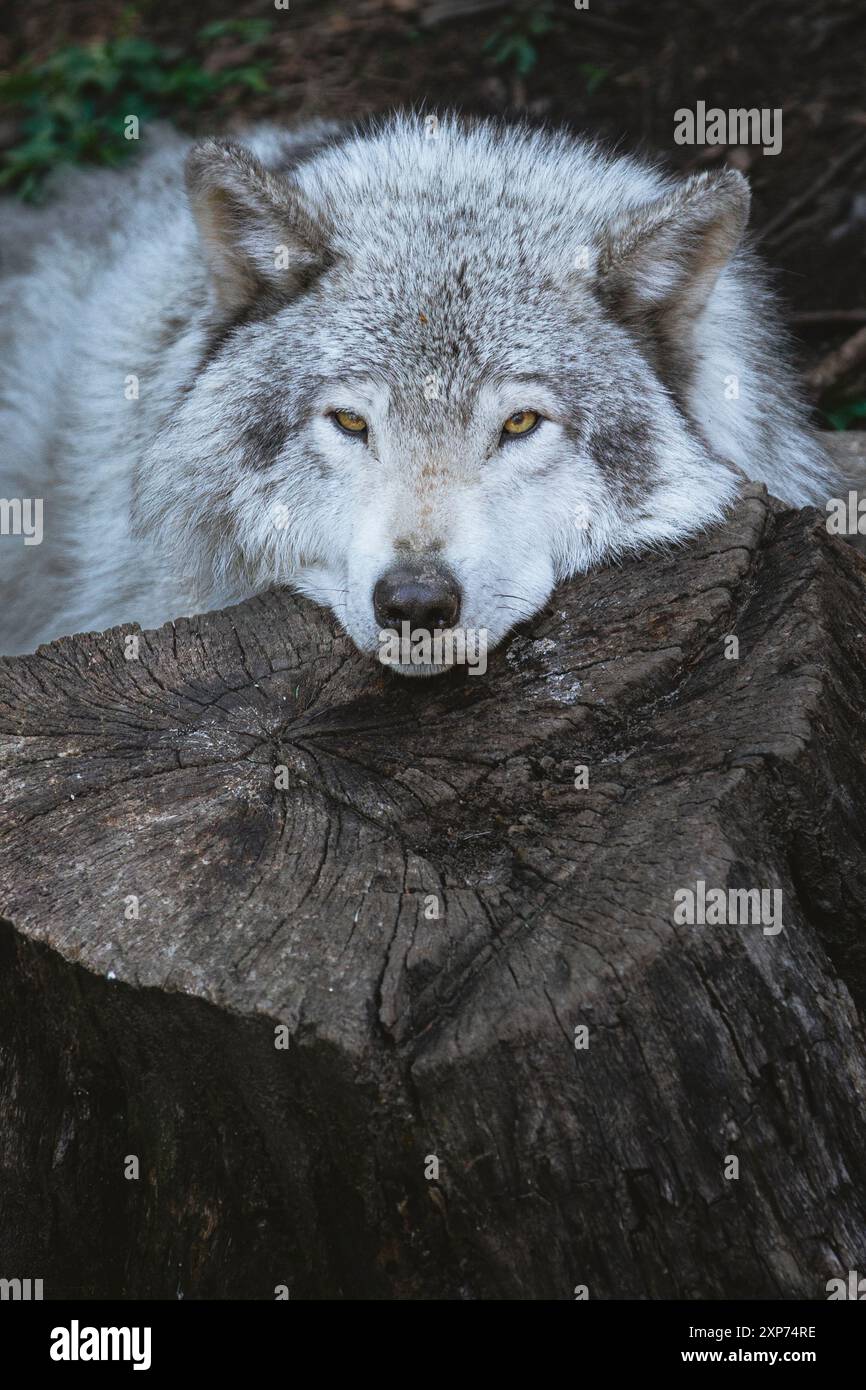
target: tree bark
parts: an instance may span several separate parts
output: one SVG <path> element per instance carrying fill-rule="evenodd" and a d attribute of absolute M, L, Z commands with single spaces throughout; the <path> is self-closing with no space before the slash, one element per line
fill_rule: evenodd
<path fill-rule="evenodd" d="M 0 864 L 0 1276 L 44 1278 L 45 1296 L 269 1298 L 283 1285 L 293 1298 L 572 1299 L 583 1286 L 591 1298 L 825 1297 L 826 1280 L 866 1266 L 866 1041 L 865 1037 L 866 563 L 813 513 L 785 511 L 752 484 L 724 526 L 674 553 L 633 559 L 561 588 L 544 613 L 491 654 L 488 673 L 407 682 L 359 655 L 328 614 L 284 591 L 139 635 L 138 658 L 128 659 L 134 627 L 76 636 L 0 664 L 0 760 L 4 807 Z M 677 894 L 698 886 L 781 891 L 783 930 L 758 922 L 678 922 Z"/>

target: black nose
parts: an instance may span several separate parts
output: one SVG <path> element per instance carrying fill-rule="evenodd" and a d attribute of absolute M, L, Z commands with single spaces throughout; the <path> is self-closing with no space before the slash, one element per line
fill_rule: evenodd
<path fill-rule="evenodd" d="M 408 622 L 412 631 L 420 629 L 427 631 L 453 628 L 459 619 L 461 604 L 461 591 L 453 575 L 443 566 L 431 561 L 415 563 L 403 562 L 387 571 L 376 583 L 373 593 L 374 613 L 380 628 L 401 631 L 403 622 Z"/>

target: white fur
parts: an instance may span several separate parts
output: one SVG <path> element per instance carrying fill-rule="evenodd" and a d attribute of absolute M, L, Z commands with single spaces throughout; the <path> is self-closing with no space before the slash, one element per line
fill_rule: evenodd
<path fill-rule="evenodd" d="M 825 497 L 828 465 L 793 396 L 769 297 L 751 256 L 741 251 L 708 278 L 708 300 L 682 330 L 682 348 L 694 372 L 680 390 L 655 361 L 640 331 L 641 304 L 692 283 L 675 257 L 704 236 L 695 208 L 741 197 L 733 185 L 687 188 L 655 169 L 561 135 L 442 121 L 433 140 L 420 119 L 400 118 L 370 131 L 338 137 L 332 128 L 255 132 L 242 142 L 274 173 L 232 243 L 204 247 L 181 182 L 188 143 L 168 134 L 128 172 L 69 176 L 44 215 L 31 217 L 7 205 L 0 219 L 9 251 L 1 284 L 4 350 L 0 383 L 1 495 L 45 498 L 45 541 L 37 548 L 0 536 L 0 650 L 16 653 L 68 632 L 134 621 L 153 627 L 191 610 L 220 606 L 274 582 L 289 583 L 334 609 L 362 650 L 377 648 L 371 588 L 399 551 L 436 552 L 457 576 L 464 596 L 461 624 L 489 631 L 491 644 L 545 602 L 555 581 L 627 551 L 679 541 L 722 516 L 743 471 L 795 506 Z M 280 196 L 273 212 L 258 205 L 289 180 L 327 243 L 320 273 L 283 306 L 236 326 L 203 370 L 199 363 L 222 315 L 215 257 L 266 277 L 277 237 L 301 257 Z M 534 435 L 499 445 L 503 419 L 528 407 L 546 417 Z M 370 424 L 368 444 L 340 435 L 327 412 L 343 408 L 363 414 Z M 609 303 L 618 276 L 634 304 L 624 315 Z M 140 382 L 139 400 L 123 395 L 131 374 Z M 664 231 L 657 245 L 646 230 L 657 221 Z M 439 399 L 429 399 L 429 378 L 439 377 Z M 589 249 L 587 268 L 574 268 L 581 247 Z"/>

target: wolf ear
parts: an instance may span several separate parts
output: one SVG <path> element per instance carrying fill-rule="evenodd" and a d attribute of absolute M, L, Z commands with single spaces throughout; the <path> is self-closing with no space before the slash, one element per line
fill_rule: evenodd
<path fill-rule="evenodd" d="M 324 229 L 295 184 L 266 170 L 250 151 L 232 142 L 210 139 L 195 145 L 187 156 L 185 172 L 188 195 L 214 282 L 220 307 L 230 314 L 266 291 L 290 299 L 324 268 L 327 257 Z"/>
<path fill-rule="evenodd" d="M 677 190 L 650 205 L 625 213 L 609 227 L 597 261 L 600 289 L 616 310 L 626 318 L 652 317 L 657 323 L 669 314 L 681 328 L 696 317 L 706 305 L 717 279 L 740 242 L 748 220 L 750 192 L 745 178 L 731 169 L 719 174 L 700 174 L 687 179 Z"/>

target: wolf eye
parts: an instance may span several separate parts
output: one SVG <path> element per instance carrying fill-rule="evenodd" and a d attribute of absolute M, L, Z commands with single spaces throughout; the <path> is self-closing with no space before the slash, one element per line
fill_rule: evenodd
<path fill-rule="evenodd" d="M 502 438 L 511 438 L 526 435 L 535 429 L 540 422 L 541 416 L 537 412 L 530 410 L 521 410 L 513 414 L 505 420 L 502 429 Z"/>
<path fill-rule="evenodd" d="M 366 434 L 368 427 L 364 418 L 349 410 L 338 409 L 331 412 L 331 417 L 343 432 L 358 436 Z"/>

